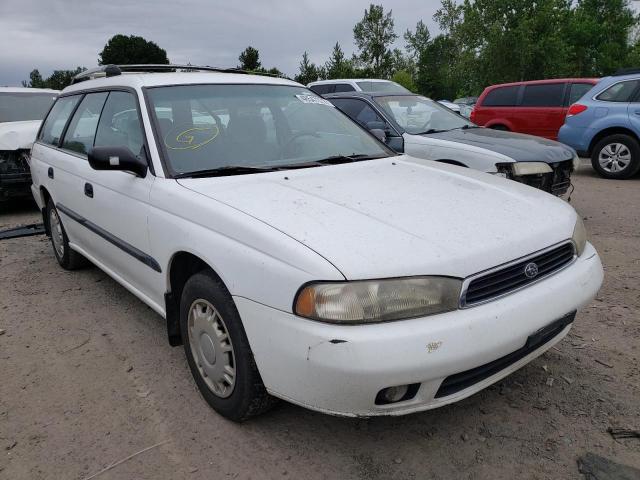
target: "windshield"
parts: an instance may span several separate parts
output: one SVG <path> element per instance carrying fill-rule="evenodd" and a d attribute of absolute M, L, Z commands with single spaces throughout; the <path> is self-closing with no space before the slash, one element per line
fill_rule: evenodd
<path fill-rule="evenodd" d="M 0 93 L 0 122 L 9 122 L 35 120 L 42 120 L 48 111 L 56 97 L 55 93 L 41 93 L 22 92 L 18 93 Z"/>
<path fill-rule="evenodd" d="M 374 92 L 397 93 L 411 93 L 410 91 L 398 84 L 394 82 L 388 81 L 358 81 L 357 84 L 363 92 Z"/>
<path fill-rule="evenodd" d="M 156 87 L 148 89 L 148 97 L 159 131 L 158 143 L 162 146 L 172 174 L 178 174 L 233 167 L 248 167 L 271 168 L 300 165 L 336 157 L 356 157 L 360 159 L 386 157 L 394 154 L 344 115 L 330 103 L 305 88 L 293 86 L 263 85 L 222 85 L 211 84 Z"/>
<path fill-rule="evenodd" d="M 407 133 L 411 134 L 432 133 L 460 128 L 467 128 L 476 126 L 457 114 L 437 103 L 427 98 L 415 95 L 401 96 L 376 97 L 375 100 L 386 112 L 392 116 L 395 120 Z"/>

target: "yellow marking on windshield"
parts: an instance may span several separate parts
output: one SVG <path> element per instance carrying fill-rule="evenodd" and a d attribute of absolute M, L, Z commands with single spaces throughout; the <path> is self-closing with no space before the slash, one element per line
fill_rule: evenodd
<path fill-rule="evenodd" d="M 173 150 L 194 150 L 203 146 L 211 142 L 219 135 L 220 131 L 217 125 L 202 127 L 196 127 L 190 128 L 179 133 L 173 139 L 171 131 L 166 135 L 164 141 L 166 148 Z M 211 132 L 211 135 L 205 135 L 205 132 Z"/>

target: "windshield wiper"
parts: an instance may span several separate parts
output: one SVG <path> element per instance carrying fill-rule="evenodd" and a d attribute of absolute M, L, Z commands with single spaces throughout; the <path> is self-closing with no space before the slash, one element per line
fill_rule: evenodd
<path fill-rule="evenodd" d="M 384 157 L 379 156 L 375 156 L 364 154 L 356 154 L 352 155 L 335 155 L 327 157 L 323 159 L 316 160 L 315 163 L 326 165 L 332 165 L 344 163 L 350 163 L 360 161 L 382 158 Z"/>
<path fill-rule="evenodd" d="M 177 174 L 174 178 L 191 178 L 212 177 L 225 176 L 260 173 L 279 170 L 279 167 L 256 167 L 248 166 L 231 165 L 212 169 L 207 169 Z"/>
<path fill-rule="evenodd" d="M 435 133 L 440 133 L 448 130 L 435 129 L 431 128 L 433 129 L 429 129 L 423 132 L 419 132 L 414 135 L 425 135 Z"/>

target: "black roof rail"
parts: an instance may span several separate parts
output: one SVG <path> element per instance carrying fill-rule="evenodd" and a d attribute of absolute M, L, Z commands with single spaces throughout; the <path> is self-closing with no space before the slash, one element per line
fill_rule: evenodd
<path fill-rule="evenodd" d="M 628 68 L 623 68 L 616 71 L 612 76 L 619 76 L 631 74 L 639 74 L 640 72 L 640 68 L 638 67 L 632 67 Z"/>
<path fill-rule="evenodd" d="M 192 72 L 199 71 L 225 73 L 254 74 L 277 77 L 281 76 L 264 72 L 259 72 L 247 71 L 236 68 L 226 68 L 206 66 L 170 64 L 132 64 L 130 65 L 106 65 L 81 72 L 73 78 L 72 85 L 93 78 L 104 77 L 108 77 L 120 75 L 125 72 L 128 73 L 148 73 L 171 72 L 181 71 L 182 72 Z"/>

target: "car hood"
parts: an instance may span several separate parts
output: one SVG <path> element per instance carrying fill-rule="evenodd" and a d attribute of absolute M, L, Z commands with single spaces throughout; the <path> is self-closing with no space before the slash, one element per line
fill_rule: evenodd
<path fill-rule="evenodd" d="M 30 149 L 36 138 L 41 122 L 39 119 L 34 121 L 4 122 L 0 122 L 0 150 L 7 150 Z"/>
<path fill-rule="evenodd" d="M 295 239 L 327 259 L 348 279 L 380 278 L 430 274 L 463 277 L 523 256 L 570 238 L 576 221 L 576 214 L 572 207 L 551 195 L 512 181 L 464 168 L 430 162 L 418 163 L 410 157 L 400 156 L 384 159 L 298 170 L 225 177 L 177 180 L 185 187 L 241 211 Z M 216 228 L 214 219 L 201 219 L 211 222 L 211 228 Z"/>
<path fill-rule="evenodd" d="M 467 129 L 458 129 L 426 135 L 423 138 L 446 140 L 481 148 L 510 157 L 515 161 L 540 162 L 553 163 L 573 159 L 575 152 L 569 147 L 558 142 L 535 136 L 486 128 L 479 127 Z"/>

